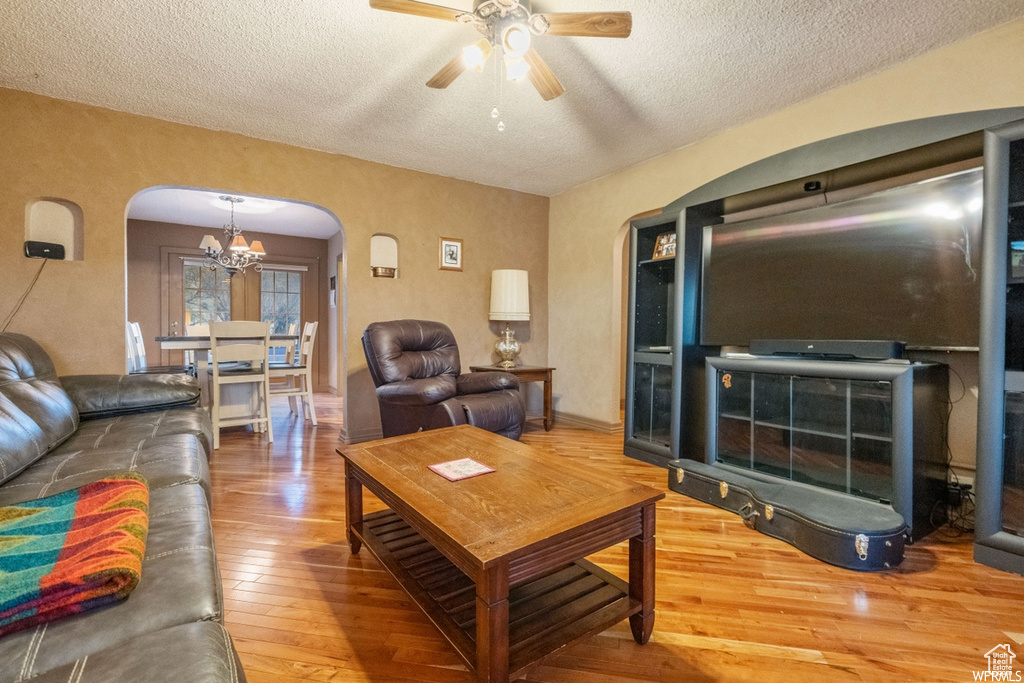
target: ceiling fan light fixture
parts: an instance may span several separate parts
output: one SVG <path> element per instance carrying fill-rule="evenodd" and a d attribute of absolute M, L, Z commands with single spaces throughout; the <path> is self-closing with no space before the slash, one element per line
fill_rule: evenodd
<path fill-rule="evenodd" d="M 506 54 L 504 58 L 506 76 L 507 80 L 514 81 L 520 81 L 526 77 L 531 67 L 523 58 L 513 58 Z"/>
<path fill-rule="evenodd" d="M 478 72 L 482 72 L 493 51 L 493 47 L 487 38 L 483 38 L 464 48 L 463 49 L 463 60 L 467 68 L 475 69 Z"/>
<path fill-rule="evenodd" d="M 531 39 L 529 30 L 524 24 L 516 22 L 509 25 L 502 32 L 502 45 L 504 53 L 513 58 L 522 58 L 530 48 Z"/>

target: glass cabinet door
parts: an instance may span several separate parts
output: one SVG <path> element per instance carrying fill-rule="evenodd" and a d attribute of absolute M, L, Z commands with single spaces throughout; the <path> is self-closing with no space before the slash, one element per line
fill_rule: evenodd
<path fill-rule="evenodd" d="M 724 370 L 717 368 L 716 460 L 723 463 L 882 502 L 890 502 L 892 495 L 892 382 Z M 1024 448 L 1024 404 L 1022 400 L 1021 444 Z"/>
<path fill-rule="evenodd" d="M 754 373 L 753 406 L 754 429 L 753 434 L 753 469 L 787 478 L 792 478 L 791 427 L 791 376 L 759 373 Z"/>
<path fill-rule="evenodd" d="M 634 366 L 633 411 L 632 437 L 639 440 L 669 448 L 671 441 L 671 365 L 637 362 Z"/>
<path fill-rule="evenodd" d="M 892 497 L 892 451 L 893 447 L 892 398 L 891 382 L 884 381 L 851 381 L 850 419 L 851 423 L 851 473 L 849 485 L 851 493 L 883 501 L 890 501 Z"/>
<path fill-rule="evenodd" d="M 718 387 L 717 438 L 718 449 L 717 457 L 719 461 L 744 467 L 752 467 L 751 455 L 752 419 L 751 405 L 752 395 L 752 375 L 747 372 L 731 372 L 719 370 L 717 375 Z"/>

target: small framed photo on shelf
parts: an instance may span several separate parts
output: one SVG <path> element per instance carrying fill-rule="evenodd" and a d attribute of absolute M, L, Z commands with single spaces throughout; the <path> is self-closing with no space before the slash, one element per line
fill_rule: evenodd
<path fill-rule="evenodd" d="M 462 249 L 463 241 L 460 239 L 441 237 L 439 245 L 439 269 L 443 270 L 462 271 Z"/>
<path fill-rule="evenodd" d="M 657 237 L 653 254 L 652 259 L 656 260 L 676 257 L 676 234 L 672 232 L 662 234 Z"/>

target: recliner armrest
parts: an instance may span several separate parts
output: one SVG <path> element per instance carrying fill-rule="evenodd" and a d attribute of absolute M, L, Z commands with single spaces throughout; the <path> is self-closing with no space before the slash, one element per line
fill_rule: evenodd
<path fill-rule="evenodd" d="M 200 386 L 195 378 L 184 374 L 158 374 L 112 375 L 81 375 L 60 377 L 61 384 L 79 411 L 80 419 L 86 420 L 179 407 L 199 405 L 200 397 Z"/>
<path fill-rule="evenodd" d="M 456 383 L 454 377 L 450 375 L 438 375 L 440 376 L 418 379 L 411 379 L 382 385 L 376 389 L 377 396 L 382 401 L 398 405 L 432 405 L 456 396 Z"/>
<path fill-rule="evenodd" d="M 458 395 L 474 394 L 505 390 L 518 390 L 520 386 L 518 378 L 510 373 L 499 371 L 487 371 L 462 374 L 457 379 L 457 387 Z"/>

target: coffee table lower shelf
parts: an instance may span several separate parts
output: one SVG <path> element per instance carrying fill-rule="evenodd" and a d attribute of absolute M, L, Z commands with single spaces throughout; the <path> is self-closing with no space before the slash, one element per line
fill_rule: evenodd
<path fill-rule="evenodd" d="M 583 558 L 509 588 L 509 675 L 513 676 L 538 660 L 560 649 L 597 633 L 641 611 L 641 602 L 630 598 L 627 583 Z M 476 588 L 473 581 L 393 511 L 385 510 L 365 515 L 359 537 L 447 638 L 471 670 L 476 667 Z"/>

